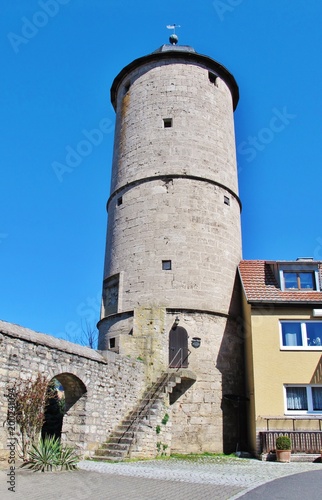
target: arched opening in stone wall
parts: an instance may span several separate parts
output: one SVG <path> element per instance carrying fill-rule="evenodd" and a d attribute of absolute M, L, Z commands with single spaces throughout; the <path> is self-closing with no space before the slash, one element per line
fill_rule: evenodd
<path fill-rule="evenodd" d="M 55 375 L 48 385 L 55 384 L 57 395 L 54 395 L 47 408 L 45 414 L 45 422 L 42 432 L 42 438 L 46 434 L 61 438 L 63 442 L 67 442 L 72 445 L 78 448 L 82 447 L 85 440 L 85 420 L 86 398 L 87 392 L 85 384 L 78 377 L 71 373 L 63 373 Z"/>
<path fill-rule="evenodd" d="M 48 396 L 49 396 L 45 410 L 45 420 L 43 425 L 41 434 L 42 438 L 49 437 L 61 438 L 61 433 L 63 420 L 63 416 L 65 412 L 65 393 L 63 387 L 59 381 L 54 377 L 49 383 L 47 389 Z"/>

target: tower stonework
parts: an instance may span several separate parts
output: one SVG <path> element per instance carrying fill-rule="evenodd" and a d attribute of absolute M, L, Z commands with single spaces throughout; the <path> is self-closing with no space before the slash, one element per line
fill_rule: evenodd
<path fill-rule="evenodd" d="M 115 351 L 145 363 L 147 386 L 168 370 L 179 369 L 183 381 L 169 397 L 168 405 L 171 427 L 171 452 L 233 452 L 239 439 L 238 411 L 231 401 L 243 393 L 243 363 L 242 340 L 239 328 L 239 293 L 236 287 L 236 270 L 241 258 L 240 203 L 238 192 L 233 113 L 238 101 L 238 87 L 232 75 L 222 66 L 211 58 L 196 53 L 191 47 L 164 45 L 155 52 L 134 61 L 124 68 L 114 80 L 111 90 L 111 98 L 116 114 L 115 138 L 110 197 L 107 204 L 108 222 L 101 319 L 99 323 L 99 349 Z M 192 347 L 192 338 L 200 338 L 200 348 Z"/>

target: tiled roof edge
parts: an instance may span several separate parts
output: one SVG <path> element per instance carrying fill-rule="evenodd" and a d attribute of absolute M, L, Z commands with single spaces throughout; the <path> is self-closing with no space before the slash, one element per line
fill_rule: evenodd
<path fill-rule="evenodd" d="M 247 302 L 248 302 L 248 299 L 246 290 L 243 282 L 242 275 L 240 269 L 240 265 L 239 263 L 237 270 L 238 268 L 238 272 L 242 288 Z"/>

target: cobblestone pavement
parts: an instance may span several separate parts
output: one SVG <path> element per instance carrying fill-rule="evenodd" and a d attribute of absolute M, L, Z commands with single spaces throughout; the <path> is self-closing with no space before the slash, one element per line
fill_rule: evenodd
<path fill-rule="evenodd" d="M 261 462 L 256 460 L 232 458 L 200 458 L 192 460 L 183 460 L 172 458 L 168 460 L 156 460 L 125 463 L 108 463 L 84 461 L 79 463 L 80 470 L 72 472 L 36 473 L 25 470 L 17 470 L 15 478 L 15 493 L 7 490 L 10 484 L 6 482 L 8 478 L 5 470 L 0 471 L 0 496 L 1 500 L 13 499 L 18 500 L 84 500 L 95 496 L 96 499 L 119 500 L 168 500 L 172 498 L 179 500 L 210 500 L 217 499 L 221 500 L 236 499 L 253 489 L 275 479 L 303 472 L 322 470 L 321 463 L 295 463 L 283 464 L 271 462 Z"/>

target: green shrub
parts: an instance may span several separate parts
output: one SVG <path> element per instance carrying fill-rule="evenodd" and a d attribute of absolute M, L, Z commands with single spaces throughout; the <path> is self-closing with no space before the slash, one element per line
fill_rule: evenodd
<path fill-rule="evenodd" d="M 157 425 L 156 428 L 156 434 L 160 434 L 161 430 L 161 429 L 160 425 Z"/>
<path fill-rule="evenodd" d="M 156 444 L 158 455 L 162 456 L 166 456 L 166 451 L 168 447 L 168 445 L 163 443 L 160 441 Z"/>
<path fill-rule="evenodd" d="M 291 448 L 291 439 L 287 436 L 279 436 L 276 440 L 276 449 L 279 450 L 290 450 Z"/>
<path fill-rule="evenodd" d="M 29 452 L 29 459 L 23 463 L 23 466 L 35 471 L 40 471 L 42 472 L 56 470 L 73 470 L 77 469 L 77 463 L 79 459 L 73 448 L 66 446 L 65 447 L 61 446 L 60 440 L 54 437 L 47 437 L 43 440 L 40 440 L 38 445 L 32 445 L 31 449 Z"/>
<path fill-rule="evenodd" d="M 166 413 L 163 418 L 161 422 L 163 425 L 166 425 L 169 419 L 169 415 Z"/>

